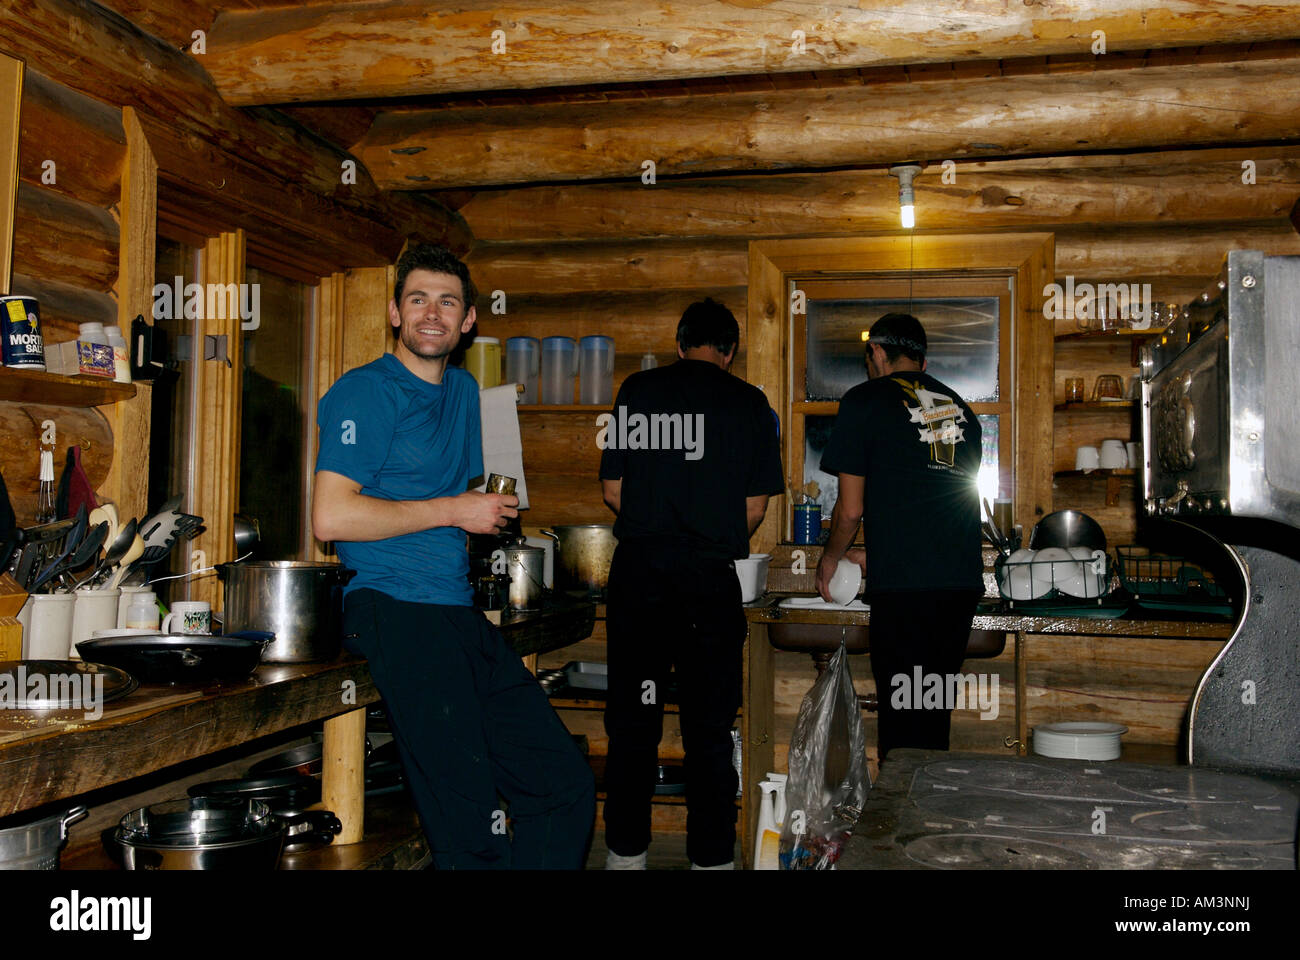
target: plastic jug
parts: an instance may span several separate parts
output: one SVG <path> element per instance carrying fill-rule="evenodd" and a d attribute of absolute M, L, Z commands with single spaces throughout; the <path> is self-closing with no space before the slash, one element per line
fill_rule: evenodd
<path fill-rule="evenodd" d="M 465 358 L 465 369 L 473 375 L 477 381 L 480 389 L 487 389 L 498 386 L 501 381 L 501 347 L 499 339 L 488 337 L 477 337 L 467 350 Z"/>
<path fill-rule="evenodd" d="M 541 357 L 541 344 L 535 337 L 512 337 L 506 341 L 506 382 L 521 384 L 524 388 L 520 402 L 524 404 L 538 404 L 538 391 Z"/>
<path fill-rule="evenodd" d="M 577 371 L 577 345 L 572 338 L 560 336 L 546 337 L 542 343 L 541 383 L 542 404 L 563 405 L 574 404 L 574 382 Z"/>
<path fill-rule="evenodd" d="M 614 360 L 614 342 L 609 336 L 593 335 L 581 338 L 580 375 L 580 404 L 608 406 L 612 400 L 612 391 Z"/>

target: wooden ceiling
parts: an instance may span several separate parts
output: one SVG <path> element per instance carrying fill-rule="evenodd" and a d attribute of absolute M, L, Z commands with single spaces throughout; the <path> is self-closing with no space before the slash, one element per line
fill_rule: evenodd
<path fill-rule="evenodd" d="M 876 170 L 909 159 L 987 160 L 1300 142 L 1300 0 L 1048 0 L 1011 4 L 998 0 L 619 0 L 570 6 L 530 0 L 291 2 L 281 0 L 98 0 L 170 44 L 189 49 L 193 30 L 205 30 L 206 53 L 194 56 L 230 105 L 274 108 L 358 157 L 382 190 L 431 191 L 456 208 L 477 190 L 502 185 L 638 179 L 648 158 L 660 177 L 716 177 L 769 171 Z M 1106 52 L 1094 53 L 1101 30 Z"/>

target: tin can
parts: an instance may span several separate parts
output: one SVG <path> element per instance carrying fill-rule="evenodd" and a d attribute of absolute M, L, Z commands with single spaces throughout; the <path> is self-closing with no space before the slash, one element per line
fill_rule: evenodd
<path fill-rule="evenodd" d="M 16 295 L 0 296 L 0 333 L 4 366 L 20 369 L 45 370 L 44 346 L 40 326 L 38 302 L 34 297 Z"/>

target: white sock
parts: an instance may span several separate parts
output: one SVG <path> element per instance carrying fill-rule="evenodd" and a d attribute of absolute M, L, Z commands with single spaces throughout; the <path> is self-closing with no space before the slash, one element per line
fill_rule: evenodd
<path fill-rule="evenodd" d="M 623 856 L 607 850 L 607 856 L 605 870 L 646 870 L 647 851 L 634 856 Z"/>

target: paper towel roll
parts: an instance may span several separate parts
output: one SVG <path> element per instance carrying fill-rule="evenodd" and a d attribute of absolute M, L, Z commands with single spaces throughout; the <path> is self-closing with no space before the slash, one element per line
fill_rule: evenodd
<path fill-rule="evenodd" d="M 529 504 L 522 460 L 522 445 L 517 413 L 517 391 L 513 383 L 480 391 L 484 476 L 494 473 L 517 478 L 516 491 L 520 509 L 527 509 Z M 476 489 L 485 490 L 485 483 Z"/>

